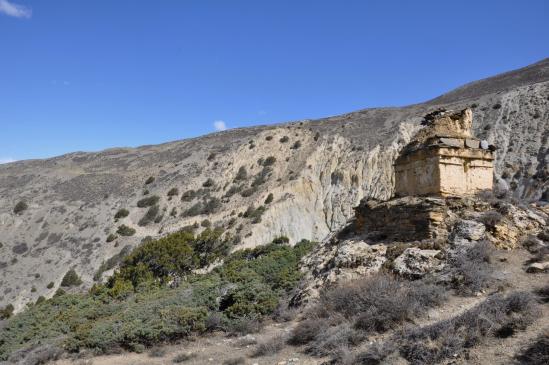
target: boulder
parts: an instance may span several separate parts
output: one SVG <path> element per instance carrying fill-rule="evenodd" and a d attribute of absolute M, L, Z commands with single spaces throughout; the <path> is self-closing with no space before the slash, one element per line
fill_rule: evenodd
<path fill-rule="evenodd" d="M 430 272 L 442 270 L 443 265 L 440 259 L 438 257 L 441 250 L 424 250 L 414 247 L 408 248 L 399 256 L 393 261 L 393 270 L 400 275 L 417 278 L 421 277 Z"/>
<path fill-rule="evenodd" d="M 486 228 L 484 224 L 471 220 L 459 220 L 454 226 L 450 238 L 451 242 L 459 241 L 459 239 L 463 239 L 471 241 L 477 241 L 483 238 L 486 232 Z"/>
<path fill-rule="evenodd" d="M 541 262 L 533 263 L 528 266 L 526 270 L 526 272 L 531 273 L 540 273 L 549 272 L 549 261 L 544 261 L 546 262 Z"/>

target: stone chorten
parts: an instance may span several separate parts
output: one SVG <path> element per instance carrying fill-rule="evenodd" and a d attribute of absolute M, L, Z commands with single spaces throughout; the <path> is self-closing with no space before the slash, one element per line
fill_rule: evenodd
<path fill-rule="evenodd" d="M 422 123 L 427 126 L 419 131 L 410 143 L 404 147 L 395 164 L 395 193 L 396 197 L 409 196 L 465 196 L 472 195 L 482 190 L 491 190 L 493 186 L 493 174 L 494 146 L 489 146 L 486 141 L 481 141 L 472 135 L 472 110 L 468 108 L 458 112 L 438 110 L 427 115 Z"/>

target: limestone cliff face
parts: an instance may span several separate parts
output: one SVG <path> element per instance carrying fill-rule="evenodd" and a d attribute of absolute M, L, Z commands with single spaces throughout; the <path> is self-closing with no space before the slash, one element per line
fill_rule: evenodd
<path fill-rule="evenodd" d="M 95 153 L 74 153 L 46 160 L 24 161 L 0 166 L 0 307 L 10 302 L 18 309 L 42 295 L 49 297 L 54 293 L 67 270 L 74 266 L 89 287 L 100 264 L 128 246 L 132 247 L 148 236 L 156 237 L 196 223 L 202 230 L 201 223 L 224 227 L 227 233 L 241 238 L 235 249 L 265 244 L 277 236 L 287 235 L 293 244 L 301 239 L 321 240 L 344 225 L 353 215 L 353 209 L 363 197 L 389 198 L 394 190 L 393 163 L 400 150 L 421 127 L 420 122 L 426 113 L 440 107 L 457 110 L 470 106 L 473 110 L 476 135 L 499 147 L 496 153 L 496 177 L 499 184 L 507 186 L 518 196 L 536 200 L 549 196 L 549 61 L 545 60 L 527 69 L 477 82 L 430 102 L 401 108 L 370 109 L 324 119 L 226 131 L 198 138 L 152 146 L 113 149 Z M 158 195 L 158 212 L 149 224 L 138 225 L 149 208 L 139 208 L 136 203 L 143 198 Z M 107 242 L 107 237 L 123 224 L 132 227 L 137 233 Z M 21 200 L 28 202 L 28 209 L 15 215 L 12 208 Z M 130 215 L 114 220 L 115 213 L 122 208 L 128 209 Z M 167 196 L 174 187 L 178 189 L 177 195 Z M 148 177 L 154 177 L 154 183 L 144 184 Z M 273 202 L 264 203 L 271 193 Z"/>

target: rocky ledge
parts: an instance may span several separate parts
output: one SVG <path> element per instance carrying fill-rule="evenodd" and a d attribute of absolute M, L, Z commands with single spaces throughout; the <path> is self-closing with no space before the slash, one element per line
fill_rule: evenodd
<path fill-rule="evenodd" d="M 549 206 L 530 205 L 502 197 L 497 198 L 489 193 L 477 197 L 457 198 L 410 197 L 391 199 L 387 201 L 363 200 L 355 210 L 355 218 L 342 230 L 330 236 L 316 247 L 317 248 L 302 260 L 304 277 L 299 290 L 292 300 L 292 305 L 300 305 L 316 300 L 320 290 L 342 281 L 354 279 L 383 270 L 411 278 L 419 278 L 429 274 L 437 280 L 449 280 L 445 268 L 453 256 L 480 241 L 490 242 L 495 248 L 509 250 L 524 246 L 536 250 L 546 250 L 549 246 Z M 535 272 L 546 269 L 549 264 L 543 261 L 534 263 L 525 270 Z"/>

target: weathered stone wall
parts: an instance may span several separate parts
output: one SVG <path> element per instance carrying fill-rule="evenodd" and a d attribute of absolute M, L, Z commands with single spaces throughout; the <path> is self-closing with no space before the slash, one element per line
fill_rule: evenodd
<path fill-rule="evenodd" d="M 427 195 L 448 196 L 456 195 L 461 196 L 475 194 L 482 190 L 491 190 L 493 185 L 493 155 L 491 151 L 479 149 L 430 146 L 399 157 L 395 166 L 395 196 Z"/>
<path fill-rule="evenodd" d="M 367 239 L 377 242 L 393 242 L 397 241 L 404 242 L 420 241 L 430 239 L 446 238 L 446 229 L 444 221 L 448 210 L 444 199 L 436 198 L 402 197 L 383 202 L 372 200 L 363 200 L 355 210 L 356 219 L 355 226 L 355 232 L 365 234 Z"/>

